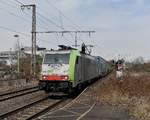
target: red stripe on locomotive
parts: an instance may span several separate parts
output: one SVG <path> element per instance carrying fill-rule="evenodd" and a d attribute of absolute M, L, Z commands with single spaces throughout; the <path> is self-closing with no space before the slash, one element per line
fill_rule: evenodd
<path fill-rule="evenodd" d="M 42 78 L 42 80 L 55 81 L 64 80 L 68 80 L 70 78 L 66 75 L 60 75 L 62 76 L 56 75 L 43 75 Z"/>

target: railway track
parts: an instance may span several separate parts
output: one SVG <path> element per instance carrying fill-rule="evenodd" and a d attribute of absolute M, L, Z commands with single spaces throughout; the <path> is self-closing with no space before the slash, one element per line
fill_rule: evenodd
<path fill-rule="evenodd" d="M 0 95 L 0 102 L 2 102 L 6 100 L 12 99 L 13 98 L 18 97 L 29 94 L 39 91 L 38 87 L 36 86 L 37 87 L 32 87 L 28 88 L 15 91 L 5 93 L 1 94 Z"/>
<path fill-rule="evenodd" d="M 9 109 L 8 110 L 1 113 L 0 114 L 0 120 L 31 120 L 37 118 L 42 115 L 48 112 L 49 111 L 54 111 L 58 109 L 59 109 L 60 106 L 64 106 L 62 105 L 68 103 L 68 100 L 71 101 L 75 98 L 71 99 L 67 98 L 67 96 L 66 96 L 59 98 L 58 97 L 56 98 L 50 99 L 48 95 L 46 95 L 37 99 L 32 100 L 29 102 L 25 104 L 20 105 L 20 106 Z M 81 95 L 79 95 L 76 99 L 80 96 Z"/>
<path fill-rule="evenodd" d="M 57 106 L 61 103 L 65 101 L 67 99 L 65 98 L 58 100 L 51 99 L 50 100 L 48 96 L 45 97 L 40 99 L 32 102 L 26 105 L 22 106 L 19 107 L 13 110 L 11 110 L 8 112 L 0 114 L 0 118 L 1 120 L 7 118 L 7 120 L 17 120 L 15 119 L 24 120 L 30 120 L 36 118 L 41 115 L 52 109 Z"/>

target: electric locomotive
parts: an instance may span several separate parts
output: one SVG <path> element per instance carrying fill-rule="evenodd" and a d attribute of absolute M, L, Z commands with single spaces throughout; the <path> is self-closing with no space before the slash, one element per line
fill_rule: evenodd
<path fill-rule="evenodd" d="M 39 82 L 39 88 L 44 90 L 47 92 L 57 92 L 70 93 L 75 90 L 83 88 L 81 87 L 86 84 L 91 82 L 94 79 L 104 75 L 107 73 L 108 66 L 106 61 L 100 57 L 91 56 L 91 55 L 85 53 L 84 49 L 82 49 L 81 53 L 79 50 L 69 47 L 63 46 L 59 46 L 63 49 L 47 51 L 43 59 L 42 69 L 41 74 L 41 78 Z"/>

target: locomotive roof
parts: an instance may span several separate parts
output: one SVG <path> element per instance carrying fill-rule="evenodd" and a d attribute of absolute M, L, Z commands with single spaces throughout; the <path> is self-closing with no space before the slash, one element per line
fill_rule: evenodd
<path fill-rule="evenodd" d="M 46 51 L 45 54 L 66 54 L 71 52 L 71 50 L 49 50 L 51 51 Z"/>

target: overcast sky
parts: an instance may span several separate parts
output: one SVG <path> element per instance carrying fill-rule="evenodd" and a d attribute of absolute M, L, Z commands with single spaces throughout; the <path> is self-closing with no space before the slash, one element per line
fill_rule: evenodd
<path fill-rule="evenodd" d="M 63 28 L 66 30 L 95 30 L 96 32 L 89 37 L 88 34 L 78 34 L 78 42 L 80 45 L 83 41 L 87 44 L 91 44 L 95 46 L 93 49 L 93 54 L 97 55 L 102 56 L 107 59 L 116 58 L 120 55 L 129 59 L 137 57 L 142 56 L 146 59 L 150 59 L 150 53 L 149 55 L 150 47 L 150 0 L 17 0 L 25 4 L 36 3 L 37 7 L 37 31 L 60 30 Z M 20 8 L 20 4 L 12 0 L 0 0 L 0 27 L 4 27 L 9 28 L 16 31 L 22 33 L 16 33 L 11 31 L 3 30 L 5 29 L 0 28 L 0 50 L 8 50 L 15 47 L 16 39 L 12 36 L 15 34 L 19 34 L 20 38 L 20 42 L 22 46 L 31 46 L 31 39 L 30 35 L 31 29 L 31 10 L 25 9 L 23 12 Z M 48 48 L 55 48 L 59 44 L 74 45 L 74 34 L 65 34 L 63 37 L 59 34 L 37 34 L 37 45 Z"/>

